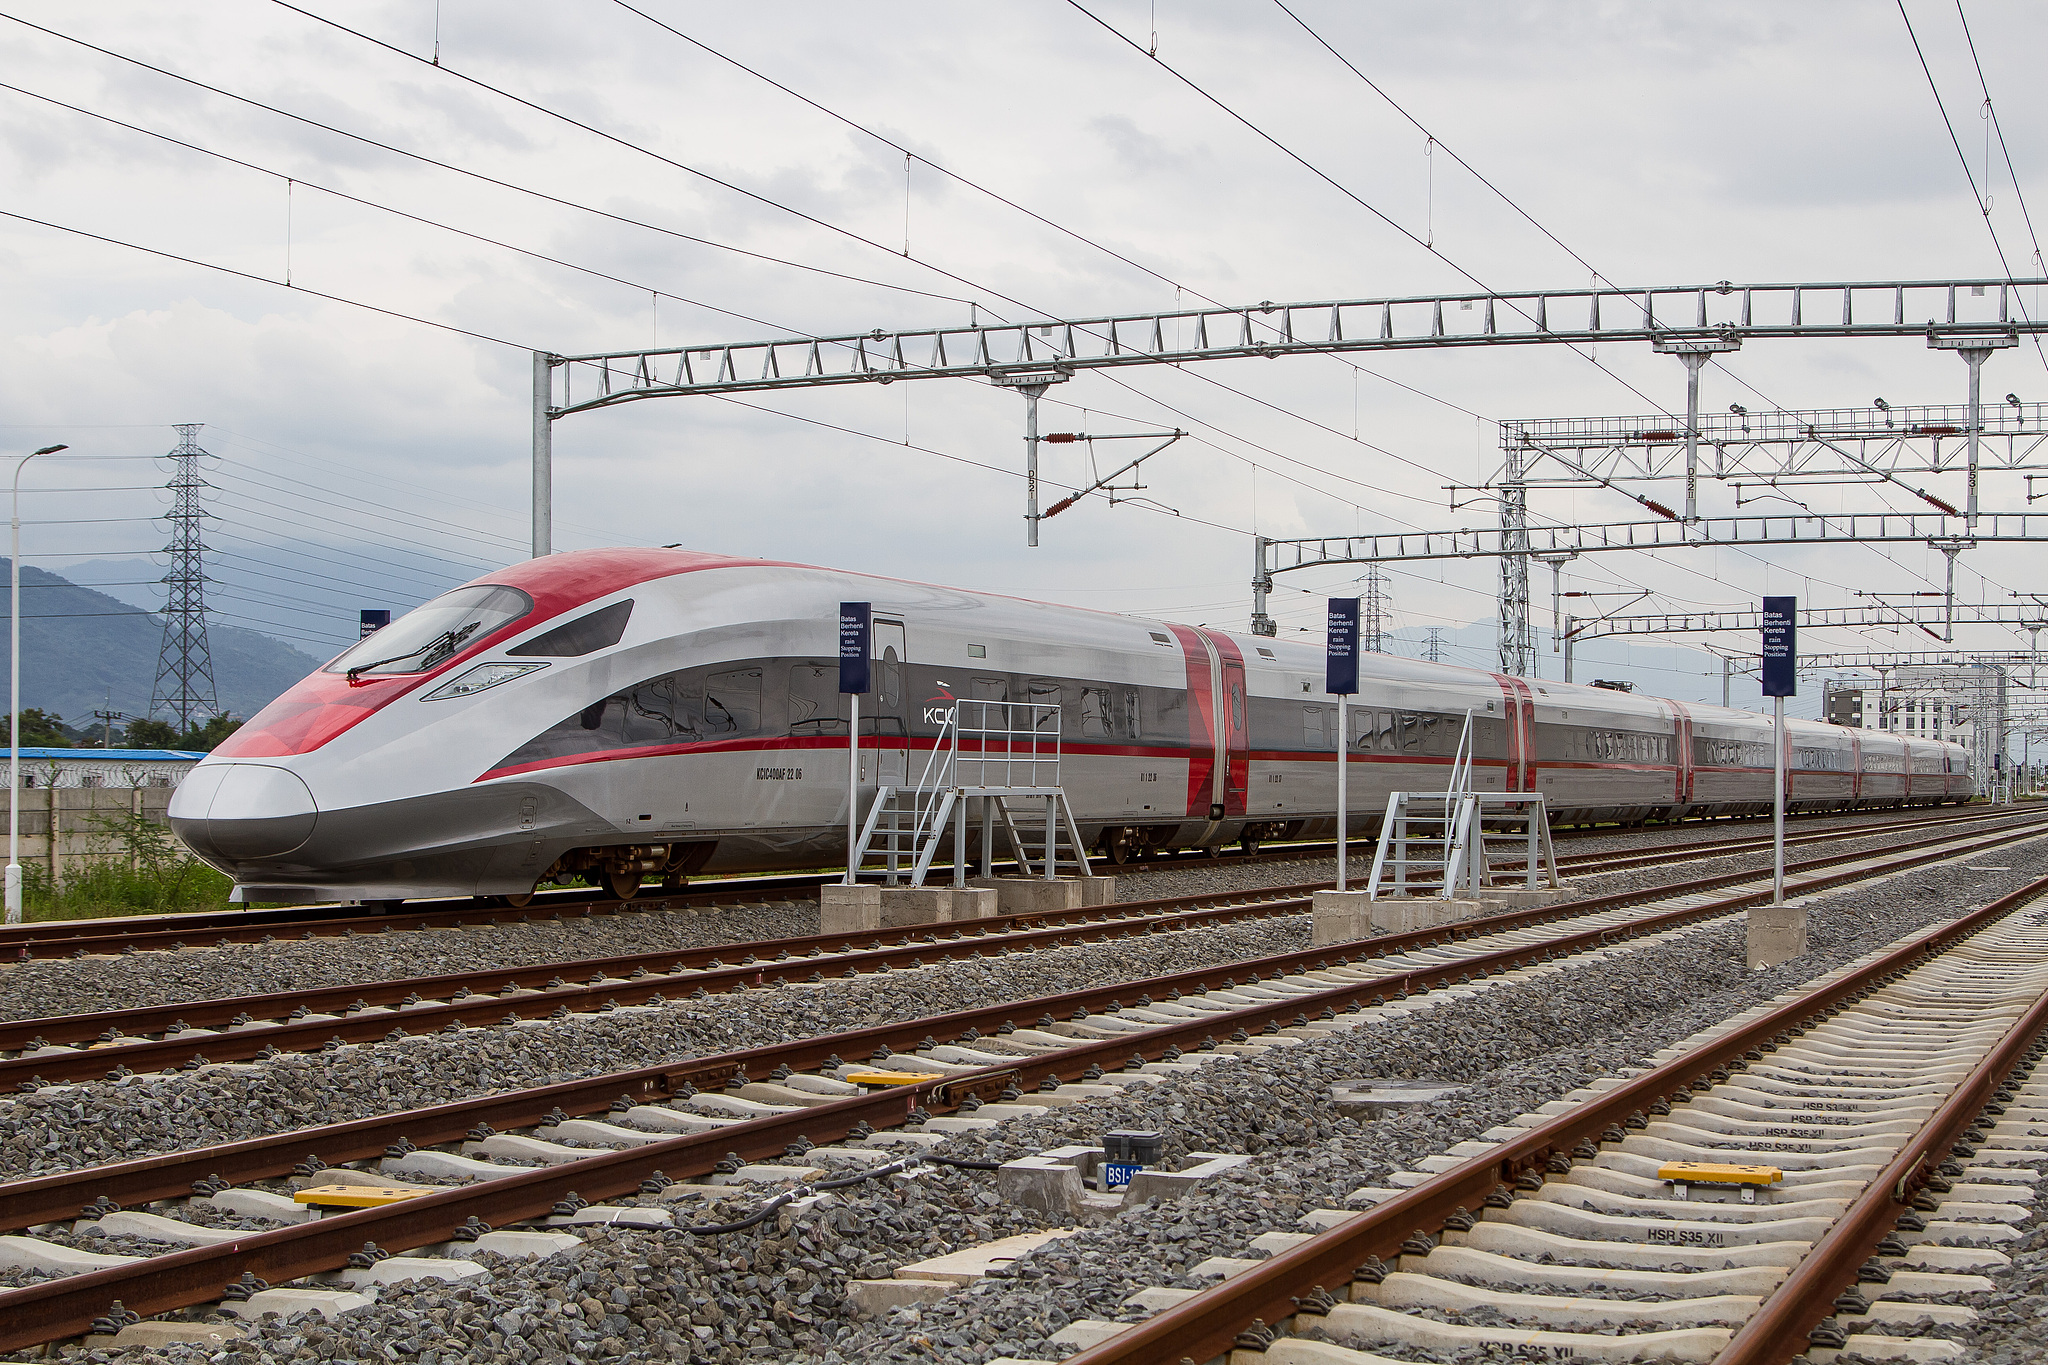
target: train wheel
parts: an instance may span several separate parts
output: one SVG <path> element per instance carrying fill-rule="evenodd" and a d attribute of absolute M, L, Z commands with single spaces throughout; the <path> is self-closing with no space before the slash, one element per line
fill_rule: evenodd
<path fill-rule="evenodd" d="M 1103 855 L 1113 866 L 1125 866 L 1134 861 L 1141 851 L 1137 846 L 1129 830 L 1120 829 L 1104 836 L 1101 847 Z"/>
<path fill-rule="evenodd" d="M 526 907 L 532 903 L 535 893 L 530 890 L 523 893 L 501 895 L 491 898 L 495 903 L 505 907 L 518 909 Z"/>
<path fill-rule="evenodd" d="M 607 868 L 603 874 L 603 884 L 606 891 L 614 897 L 622 901 L 632 899 L 639 891 L 641 884 L 641 874 L 637 869 L 624 871 Z"/>

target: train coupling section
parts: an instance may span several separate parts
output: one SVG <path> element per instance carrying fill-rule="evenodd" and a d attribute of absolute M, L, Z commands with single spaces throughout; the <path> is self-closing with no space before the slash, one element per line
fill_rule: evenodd
<path fill-rule="evenodd" d="M 1783 1181 L 1783 1170 L 1772 1166 L 1681 1161 L 1665 1163 L 1659 1167 L 1658 1176 L 1672 1188 L 1675 1199 L 1682 1201 L 1698 1197 L 1710 1202 L 1728 1202 L 1732 1200 L 1747 1204 L 1758 1204 L 1760 1194 L 1767 1195 L 1771 1187 Z"/>

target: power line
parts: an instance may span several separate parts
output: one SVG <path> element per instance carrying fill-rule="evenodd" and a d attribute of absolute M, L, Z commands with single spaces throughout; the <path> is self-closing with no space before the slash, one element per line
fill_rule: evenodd
<path fill-rule="evenodd" d="M 501 338 L 451 324 L 424 318 L 337 295 L 168 252 L 77 228 L 7 211 L 0 209 L 0 216 L 140 252 L 160 258 L 217 272 L 251 282 L 275 286 L 393 318 L 408 321 L 518 350 L 530 352 L 533 348 Z"/>
<path fill-rule="evenodd" d="M 2014 281 L 2016 277 L 2008 261 L 2005 249 L 1990 218 L 1990 206 L 1969 165 L 1924 52 L 1902 0 L 1895 0 L 1925 77 L 1975 200 L 2008 282 Z M 2028 317 L 2024 297 L 2015 285 L 2011 295 L 2024 317 Z M 2048 367 L 2048 352 L 2043 352 L 2040 341 L 2036 338 L 2037 355 L 2042 357 L 2044 367 Z"/>
<path fill-rule="evenodd" d="M 1430 254 L 1484 293 L 1498 295 L 1493 287 L 1426 240 L 1417 235 L 1185 74 L 1146 50 L 1076 0 L 1067 0 L 1068 4 L 1120 42 L 1146 56 L 1148 60 L 1263 141 L 1405 239 Z M 1660 403 L 1574 345 L 1566 348 L 1660 412 L 1669 415 Z M 1504 300 L 1510 308 L 1534 325 L 1535 320 L 1511 300 Z"/>
<path fill-rule="evenodd" d="M 793 331 L 785 326 L 625 278 L 448 224 L 275 170 L 204 146 L 0 81 L 0 87 L 124 129 L 300 187 L 313 190 L 420 225 L 436 229 L 534 260 L 591 276 L 635 290 L 776 330 Z"/>
<path fill-rule="evenodd" d="M 437 63 L 321 15 L 304 10 L 286 0 L 272 0 L 281 7 L 402 58 L 425 65 L 540 114 L 579 129 L 612 144 L 653 158 L 679 171 L 840 236 L 910 262 L 973 290 L 982 286 L 926 260 L 893 249 L 859 233 L 723 179 L 526 98 L 443 63 Z"/>
<path fill-rule="evenodd" d="M 919 154 L 880 131 L 858 121 L 798 91 L 762 71 L 716 49 L 625 0 L 614 0 L 615 4 L 708 55 L 767 84 L 816 111 L 933 170 L 943 176 L 1178 291 L 1222 308 L 1221 301 L 1138 261 L 1111 246 L 1052 219 L 959 172 Z M 1340 354 L 1322 353 L 1353 370 L 1480 420 L 1491 420 L 1459 404 L 1363 366 Z"/>
<path fill-rule="evenodd" d="M 486 90 L 527 109 L 579 129 L 616 146 L 645 155 L 651 159 L 797 217 L 859 243 L 917 263 L 953 281 L 1028 311 L 1040 311 L 1017 297 L 924 260 L 898 252 L 877 241 L 708 174 L 671 157 L 443 64 L 438 64 L 331 19 L 306 11 L 284 0 L 272 0 L 277 5 L 412 62 L 428 65 L 479 89 Z M 1194 377 L 1250 400 L 1249 396 L 1198 372 Z M 1137 393 L 1127 382 L 1113 378 L 1111 382 Z M 1375 487 L 1373 491 L 1386 494 L 1394 490 Z M 1653 401 L 1628 386 L 1647 402 Z M 1219 432 L 1224 429 L 1205 422 Z"/>
<path fill-rule="evenodd" d="M 334 126 L 227 90 L 12 15 L 0 14 L 4 18 L 46 35 L 219 96 L 367 146 L 513 192 L 681 240 L 770 263 L 851 282 L 954 303 L 971 301 L 792 261 L 667 228 L 521 186 Z"/>
<path fill-rule="evenodd" d="M 2048 270 L 2048 264 L 2044 264 L 2042 251 L 2004 135 L 2002 125 L 1988 89 L 1988 84 L 1961 1 L 1956 0 L 1958 17 L 1977 73 L 1984 98 L 1984 110 L 1996 135 L 2031 244 L 2038 274 Z M 2048 354 L 2044 354 L 2042 339 L 2036 333 L 2032 338 L 2039 356 L 2048 364 Z"/>

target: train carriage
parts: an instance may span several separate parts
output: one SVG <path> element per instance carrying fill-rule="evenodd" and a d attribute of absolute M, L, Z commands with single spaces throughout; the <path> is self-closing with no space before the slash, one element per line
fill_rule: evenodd
<path fill-rule="evenodd" d="M 175 832 L 251 899 L 394 901 L 429 895 L 529 896 L 537 885 L 581 876 L 629 896 L 646 878 L 826 865 L 845 857 L 849 706 L 837 690 L 837 604 L 848 599 L 874 603 L 874 692 L 861 700 L 858 783 L 863 808 L 879 787 L 913 784 L 959 698 L 1059 705 L 1064 784 L 1086 840 L 1119 863 L 1149 851 L 1334 834 L 1338 721 L 1316 646 L 799 565 L 670 550 L 617 549 L 568 553 L 513 566 L 434 600 L 345 652 L 254 717 L 186 778 L 169 811 Z M 1373 654 L 1364 658 L 1342 745 L 1352 772 L 1353 833 L 1370 833 L 1391 790 L 1440 790 L 1468 732 L 1480 790 L 1542 791 L 1555 821 L 1627 821 L 1763 811 L 1771 805 L 1770 722 L 1752 714 Z M 1961 749 L 1803 721 L 1788 723 L 1788 790 L 1795 810 L 1926 804 L 1971 798 Z"/>

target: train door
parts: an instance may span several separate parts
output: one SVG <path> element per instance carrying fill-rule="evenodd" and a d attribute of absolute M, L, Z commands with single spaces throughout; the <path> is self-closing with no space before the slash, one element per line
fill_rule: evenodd
<path fill-rule="evenodd" d="M 875 711 L 871 730 L 876 784 L 901 789 L 908 785 L 908 744 L 906 718 L 906 649 L 905 628 L 902 622 L 877 619 L 873 621 L 874 687 L 869 699 Z M 870 729 L 864 714 L 863 730 Z"/>
<path fill-rule="evenodd" d="M 1226 818 L 1242 818 L 1247 812 L 1249 776 L 1249 701 L 1245 668 L 1241 653 L 1230 637 L 1205 631 L 1220 664 L 1216 705 L 1216 746 L 1221 760 L 1222 791 L 1220 797 Z"/>

